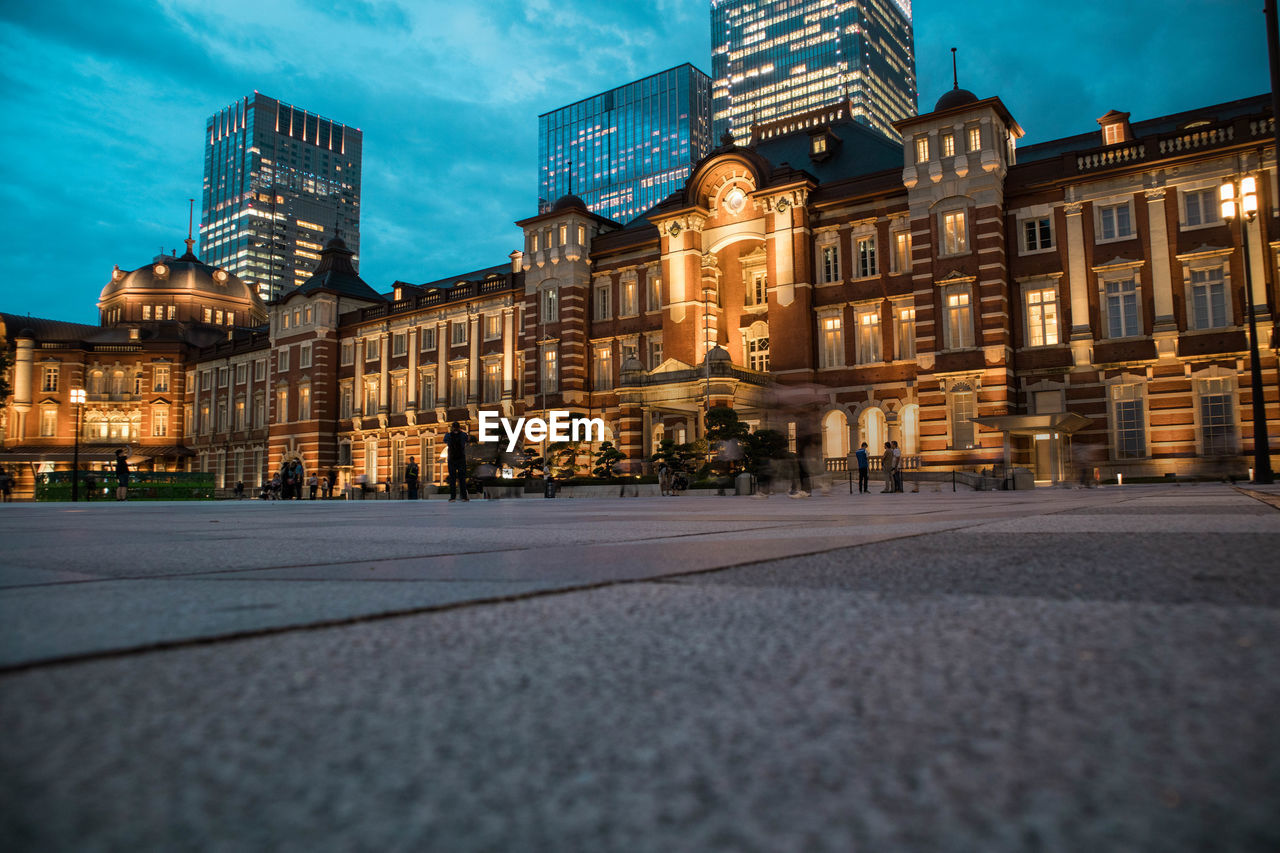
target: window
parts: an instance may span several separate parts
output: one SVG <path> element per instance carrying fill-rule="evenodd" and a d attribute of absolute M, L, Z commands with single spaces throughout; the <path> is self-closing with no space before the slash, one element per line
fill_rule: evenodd
<path fill-rule="evenodd" d="M 876 239 L 873 235 L 857 239 L 858 277 L 863 278 L 878 275 L 878 270 L 876 246 Z"/>
<path fill-rule="evenodd" d="M 224 315 L 222 309 L 217 309 L 214 313 L 214 323 L 221 326 L 224 322 Z"/>
<path fill-rule="evenodd" d="M 621 353 L 620 364 L 625 370 L 625 366 L 629 361 L 638 360 L 638 343 L 624 343 L 621 344 Z"/>
<path fill-rule="evenodd" d="M 1129 204 L 1125 202 L 1117 204 L 1098 206 L 1098 224 L 1100 240 L 1115 240 L 1127 238 L 1133 235 Z"/>
<path fill-rule="evenodd" d="M 1142 386 L 1137 383 L 1112 385 L 1112 423 L 1114 435 L 1113 445 L 1114 457 L 1118 459 L 1132 459 L 1145 457 L 1145 424 Z"/>
<path fill-rule="evenodd" d="M 141 395 L 143 391 L 143 374 L 140 368 L 133 376 L 133 394 L 137 396 Z"/>
<path fill-rule="evenodd" d="M 53 407 L 45 407 L 41 409 L 40 424 L 40 437 L 55 437 L 57 425 L 57 409 Z"/>
<path fill-rule="evenodd" d="M 970 384 L 961 382 L 952 385 L 949 411 L 951 419 L 952 439 L 952 448 L 957 449 L 973 448 L 975 442 L 975 427 L 973 421 L 976 411 L 976 394 Z"/>
<path fill-rule="evenodd" d="M 277 366 L 277 373 L 287 373 L 290 368 L 290 347 L 283 347 L 278 351 Z"/>
<path fill-rule="evenodd" d="M 487 341 L 497 339 L 501 337 L 502 329 L 502 317 L 500 313 L 486 314 L 483 321 L 484 329 L 484 339 Z"/>
<path fill-rule="evenodd" d="M 959 254 L 967 252 L 967 240 L 966 217 L 964 211 L 954 211 L 941 214 L 943 254 Z"/>
<path fill-rule="evenodd" d="M 842 319 L 839 315 L 819 318 L 820 334 L 819 361 L 819 368 L 827 368 L 840 366 L 844 365 L 844 355 Z"/>
<path fill-rule="evenodd" d="M 96 396 L 104 394 L 104 372 L 101 370 L 94 370 L 89 373 L 87 388 L 87 392 L 88 396 Z"/>
<path fill-rule="evenodd" d="M 408 380 L 406 376 L 397 376 L 391 378 L 391 413 L 403 413 L 407 407 L 407 390 Z"/>
<path fill-rule="evenodd" d="M 168 407 L 158 406 L 152 409 L 152 428 L 151 435 L 154 437 L 166 437 L 168 434 Z"/>
<path fill-rule="evenodd" d="M 831 283 L 840 281 L 839 247 L 833 244 L 821 246 L 821 281 L 825 283 Z M 753 302 L 749 301 L 748 304 L 764 304 L 764 299 Z M 763 283 L 764 273 L 758 273 L 759 280 Z"/>
<path fill-rule="evenodd" d="M 277 388 L 276 397 L 276 403 L 277 407 L 275 423 L 286 423 L 289 419 L 289 393 L 287 384 L 282 384 Z"/>
<path fill-rule="evenodd" d="M 578 245 L 583 246 L 585 245 L 585 226 L 581 225 L 577 225 L 577 239 Z"/>
<path fill-rule="evenodd" d="M 662 307 L 661 292 L 661 279 L 655 270 L 650 270 L 646 278 L 647 284 L 647 310 L 651 311 L 660 309 Z"/>
<path fill-rule="evenodd" d="M 450 340 L 452 346 L 462 345 L 467 343 L 468 337 L 467 321 L 455 321 L 450 324 Z"/>
<path fill-rule="evenodd" d="M 567 225 L 561 224 L 559 227 L 559 232 L 558 236 L 559 240 L 558 245 L 563 246 L 567 245 L 568 240 L 567 233 Z"/>
<path fill-rule="evenodd" d="M 541 384 L 543 392 L 552 393 L 558 392 L 558 353 L 554 347 L 545 347 L 541 354 Z"/>
<path fill-rule="evenodd" d="M 612 351 L 611 345 L 596 347 L 593 352 L 593 362 L 594 390 L 601 391 L 611 390 L 613 386 Z"/>
<path fill-rule="evenodd" d="M 1027 325 L 1027 346 L 1034 347 L 1056 345 L 1059 341 L 1058 325 L 1057 294 L 1055 288 L 1028 289 L 1025 294 Z"/>
<path fill-rule="evenodd" d="M 894 306 L 895 332 L 898 360 L 905 360 L 915 359 L 916 354 L 915 331 L 915 320 L 916 310 L 914 306 L 898 304 Z"/>
<path fill-rule="evenodd" d="M 1236 437 L 1234 407 L 1234 379 L 1226 377 L 1199 379 L 1196 384 L 1198 393 L 1202 454 L 1206 456 L 1230 455 L 1236 453 Z"/>
<path fill-rule="evenodd" d="M 763 372 L 768 372 L 770 363 L 769 354 L 769 337 L 765 333 L 764 335 L 749 337 L 747 343 L 748 367 L 753 370 Z"/>
<path fill-rule="evenodd" d="M 219 367 L 217 371 L 216 379 L 218 388 L 223 388 L 227 387 L 229 382 L 230 372 L 228 367 Z"/>
<path fill-rule="evenodd" d="M 399 332 L 392 335 L 392 356 L 404 356 L 407 352 L 407 334 L 403 332 Z"/>
<path fill-rule="evenodd" d="M 299 368 L 304 369 L 311 368 L 312 364 L 312 353 L 313 351 L 311 343 L 305 343 L 300 345 L 299 350 Z"/>
<path fill-rule="evenodd" d="M 248 366 L 246 362 L 237 363 L 235 370 L 235 380 L 236 384 L 245 384 L 247 380 Z"/>
<path fill-rule="evenodd" d="M 1184 227 L 1194 227 L 1218 223 L 1220 218 L 1217 198 L 1213 189 L 1184 191 L 1183 196 L 1185 213 L 1184 222 Z"/>
<path fill-rule="evenodd" d="M 309 384 L 301 384 L 298 389 L 298 420 L 307 420 L 311 419 L 311 390 Z"/>
<path fill-rule="evenodd" d="M 311 306 L 306 306 L 303 310 L 303 322 L 309 324 L 312 322 L 313 316 L 313 311 Z"/>
<path fill-rule="evenodd" d="M 970 293 L 967 289 L 950 289 L 944 292 L 946 344 L 949 349 L 960 349 L 974 347 L 974 337 Z"/>
<path fill-rule="evenodd" d="M 1135 278 L 1106 282 L 1104 286 L 1105 309 L 1108 326 L 1108 337 L 1119 338 L 1136 336 L 1142 334 L 1138 314 L 1137 287 Z"/>
<path fill-rule="evenodd" d="M 391 461 L 392 471 L 391 478 L 392 482 L 400 483 L 404 481 L 404 473 L 406 465 L 406 452 L 405 439 L 402 437 L 392 438 L 391 447 Z"/>
<path fill-rule="evenodd" d="M 340 362 L 342 366 L 348 366 L 354 364 L 354 343 L 351 341 L 344 341 L 341 345 L 341 349 Z"/>
<path fill-rule="evenodd" d="M 431 350 L 436 348 L 436 330 L 434 326 L 425 326 L 420 329 L 420 350 Z"/>
<path fill-rule="evenodd" d="M 1104 145 L 1110 145 L 1117 144 L 1124 141 L 1124 129 L 1122 123 L 1117 122 L 1104 125 L 1102 129 L 1104 138 Z"/>
<path fill-rule="evenodd" d="M 366 338 L 364 342 L 365 348 L 365 355 L 366 361 L 377 360 L 380 356 L 380 341 L 376 338 Z"/>
<path fill-rule="evenodd" d="M 610 305 L 610 284 L 604 284 L 594 288 L 594 319 L 598 321 L 607 320 L 611 318 Z"/>
<path fill-rule="evenodd" d="M 894 250 L 893 255 L 893 273 L 904 273 L 911 270 L 911 236 L 909 231 L 900 230 L 893 232 L 892 237 Z"/>
<path fill-rule="evenodd" d="M 927 135 L 920 135 L 915 137 L 915 159 L 916 163 L 926 163 L 929 159 L 929 145 Z"/>
<path fill-rule="evenodd" d="M 465 365 L 459 365 L 450 368 L 450 405 L 454 407 L 461 407 L 466 405 L 467 399 L 467 370 Z"/>
<path fill-rule="evenodd" d="M 530 249 L 531 253 L 536 253 L 539 249 L 539 237 L 536 232 L 531 234 L 530 239 Z"/>
<path fill-rule="evenodd" d="M 363 472 L 366 476 L 371 484 L 377 482 L 378 472 L 378 457 L 377 442 L 373 440 L 366 441 L 364 452 L 364 463 Z"/>
<path fill-rule="evenodd" d="M 379 406 L 379 385 L 378 377 L 370 375 L 365 377 L 363 382 L 364 392 L 364 403 L 363 414 L 367 416 L 372 416 L 378 412 Z"/>
<path fill-rule="evenodd" d="M 420 393 L 418 404 L 419 408 L 434 408 L 436 405 L 436 376 L 434 371 L 429 371 L 425 370 L 421 372 Z"/>
<path fill-rule="evenodd" d="M 266 426 L 266 410 L 265 395 L 262 393 L 257 393 L 254 398 L 253 425 L 256 429 Z"/>
<path fill-rule="evenodd" d="M 1051 220 L 1049 217 L 1038 217 L 1022 220 L 1023 252 L 1033 252 L 1053 248 Z"/>
<path fill-rule="evenodd" d="M 624 316 L 629 317 L 638 314 L 638 285 L 635 279 L 627 279 L 621 282 L 621 302 L 619 310 L 620 316 Z"/>
<path fill-rule="evenodd" d="M 745 291 L 745 304 L 749 306 L 767 306 L 767 278 L 765 272 L 761 270 L 750 273 Z"/>
<path fill-rule="evenodd" d="M 1192 309 L 1192 328 L 1199 330 L 1225 327 L 1229 324 L 1223 266 L 1190 270 Z"/>
<path fill-rule="evenodd" d="M 204 323 L 211 323 L 213 319 L 213 313 L 211 308 L 206 307 L 203 308 L 202 317 Z M 286 329 L 287 327 L 287 314 L 286 316 Z"/>
<path fill-rule="evenodd" d="M 226 311 L 226 324 L 229 326 L 234 325 L 234 311 Z"/>
<path fill-rule="evenodd" d="M 201 404 L 199 412 L 199 430 L 200 434 L 208 434 L 212 432 L 212 422 L 210 404 L 206 402 Z"/>
<path fill-rule="evenodd" d="M 825 153 L 827 149 L 827 140 L 825 136 L 819 135 L 813 137 L 811 141 L 811 153 L 815 155 Z"/>
<path fill-rule="evenodd" d="M 170 320 L 175 319 L 176 315 L 176 306 L 172 305 L 167 305 L 166 318 Z"/>
<path fill-rule="evenodd" d="M 554 287 L 544 287 L 540 295 L 540 318 L 543 323 L 551 323 L 559 321 L 558 298 L 558 289 Z"/>
<path fill-rule="evenodd" d="M 211 389 L 213 384 L 213 370 L 206 370 L 201 372 L 200 388 L 203 392 Z"/>
<path fill-rule="evenodd" d="M 857 360 L 859 364 L 868 364 L 882 361 L 882 344 L 880 308 L 877 306 L 858 309 L 857 315 Z"/>
<path fill-rule="evenodd" d="M 501 400 L 503 389 L 502 361 L 495 360 L 484 363 L 484 384 L 483 389 L 484 401 L 491 403 Z"/>
<path fill-rule="evenodd" d="M 142 306 L 142 313 L 141 320 L 147 321 L 152 319 L 152 306 L 148 304 Z"/>
<path fill-rule="evenodd" d="M 293 324 L 296 328 L 301 325 L 302 317 L 300 309 L 295 308 L 293 311 Z"/>
<path fill-rule="evenodd" d="M 57 392 L 59 383 L 60 368 L 57 364 L 52 366 L 44 366 L 42 373 L 42 383 L 41 388 L 42 392 Z"/>
<path fill-rule="evenodd" d="M 977 151 L 981 149 L 981 130 L 979 125 L 974 125 L 966 128 L 967 147 L 967 151 L 972 152 Z"/>
<path fill-rule="evenodd" d="M 656 369 L 663 361 L 662 353 L 663 351 L 661 339 L 650 339 L 648 342 L 649 366 L 649 370 Z"/>
<path fill-rule="evenodd" d="M 246 406 L 244 398 L 242 397 L 236 400 L 234 408 L 234 430 L 239 431 L 244 430 L 246 426 Z"/>
<path fill-rule="evenodd" d="M 940 135 L 940 148 L 942 157 L 951 157 L 955 156 L 955 138 L 953 133 L 945 132 Z"/>
<path fill-rule="evenodd" d="M 344 382 L 341 386 L 339 394 L 339 418 L 344 419 L 348 419 L 352 417 L 353 405 L 353 389 L 350 383 Z"/>
<path fill-rule="evenodd" d="M 254 376 L 255 381 L 264 381 L 266 374 L 266 359 L 260 359 L 255 361 Z"/>

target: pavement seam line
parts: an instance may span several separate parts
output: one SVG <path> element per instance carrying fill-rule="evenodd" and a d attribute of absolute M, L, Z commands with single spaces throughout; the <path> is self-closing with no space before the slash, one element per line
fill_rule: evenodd
<path fill-rule="evenodd" d="M 1241 494 L 1254 499 L 1262 503 L 1275 509 L 1280 510 L 1280 496 L 1236 486 L 1231 487 Z"/>

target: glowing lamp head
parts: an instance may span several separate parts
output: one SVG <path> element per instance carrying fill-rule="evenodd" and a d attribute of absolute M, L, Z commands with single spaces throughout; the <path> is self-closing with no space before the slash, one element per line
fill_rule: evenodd
<path fill-rule="evenodd" d="M 71 389 L 70 394 L 70 400 L 72 404 L 77 404 L 77 405 L 85 403 L 86 397 L 86 393 L 84 389 Z"/>

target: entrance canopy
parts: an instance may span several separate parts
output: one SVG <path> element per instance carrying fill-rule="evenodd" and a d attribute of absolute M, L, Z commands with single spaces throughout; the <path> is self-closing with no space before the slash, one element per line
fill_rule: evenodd
<path fill-rule="evenodd" d="M 974 422 L 985 427 L 998 430 L 1009 435 L 1030 436 L 1046 433 L 1055 433 L 1071 435 L 1092 423 L 1091 419 L 1073 412 L 1060 412 L 1038 415 L 1010 415 L 972 418 Z"/>
<path fill-rule="evenodd" d="M 1012 415 L 981 417 L 972 419 L 979 425 L 1002 432 L 1004 449 L 1004 471 L 1010 471 L 1013 463 L 1013 439 L 1031 439 L 1032 448 L 1030 461 L 1036 480 L 1058 483 L 1067 478 L 1067 460 L 1071 459 L 1070 437 L 1093 422 L 1089 418 L 1070 411 L 1030 415 Z"/>

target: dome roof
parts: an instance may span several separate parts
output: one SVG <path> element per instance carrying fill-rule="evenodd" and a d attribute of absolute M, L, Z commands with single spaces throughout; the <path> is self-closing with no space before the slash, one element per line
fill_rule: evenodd
<path fill-rule="evenodd" d="M 708 351 L 703 362 L 709 361 L 713 363 L 732 363 L 731 355 L 722 347 L 717 345 Z"/>
<path fill-rule="evenodd" d="M 963 106 L 977 102 L 979 98 L 968 90 L 959 88 L 957 84 L 957 86 L 940 97 L 934 108 L 935 112 Z"/>
<path fill-rule="evenodd" d="M 152 263 L 128 273 L 117 268 L 101 294 L 101 301 L 129 292 L 144 291 L 148 292 L 163 291 L 197 293 L 250 302 L 262 310 L 262 301 L 255 291 L 236 275 L 203 263 L 189 249 L 182 257 L 157 257 Z"/>
<path fill-rule="evenodd" d="M 586 203 L 578 196 L 571 194 L 567 194 L 556 201 L 552 208 L 552 212 L 556 212 L 576 208 L 586 211 L 588 209 Z"/>

